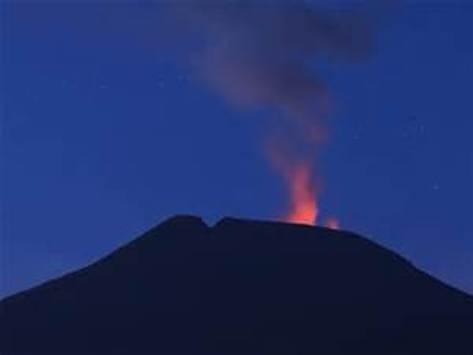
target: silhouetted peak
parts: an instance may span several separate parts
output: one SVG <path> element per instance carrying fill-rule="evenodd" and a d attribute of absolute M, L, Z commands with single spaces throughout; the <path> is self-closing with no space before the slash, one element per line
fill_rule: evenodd
<path fill-rule="evenodd" d="M 224 217 L 213 226 L 212 230 L 216 233 L 224 235 L 228 233 L 247 234 L 247 233 L 258 234 L 286 235 L 290 235 L 292 238 L 303 237 L 339 238 L 342 237 L 361 239 L 358 235 L 345 231 L 336 230 L 324 227 L 278 221 L 270 220 L 264 220 L 246 219 L 230 217 Z"/>
<path fill-rule="evenodd" d="M 197 230 L 208 229 L 207 224 L 203 220 L 203 219 L 197 216 L 191 215 L 178 215 L 171 217 L 160 224 L 158 227 L 163 228 L 176 228 L 180 230 L 184 230 L 188 231 Z"/>
<path fill-rule="evenodd" d="M 9 355 L 26 354 L 100 354 L 104 348 L 115 354 L 219 354 L 252 353 L 261 349 L 263 354 L 319 354 L 330 355 L 353 354 L 469 354 L 471 340 L 468 335 L 473 326 L 473 298 L 446 286 L 418 270 L 397 254 L 361 236 L 343 231 L 280 222 L 249 220 L 225 217 L 210 229 L 198 216 L 180 215 L 168 219 L 133 241 L 90 266 L 35 288 L 0 301 L 0 353 Z"/>
<path fill-rule="evenodd" d="M 224 217 L 219 221 L 215 224 L 214 229 L 223 230 L 228 228 L 232 229 L 233 228 L 279 228 L 304 229 L 308 229 L 308 228 L 312 230 L 317 227 L 307 225 L 290 223 L 278 221 L 265 220 L 247 219 L 231 217 Z"/>
<path fill-rule="evenodd" d="M 245 226 L 251 223 L 257 223 L 256 221 L 252 221 L 245 219 L 230 217 L 226 216 L 228 217 L 224 217 L 217 222 L 213 227 L 214 230 L 221 230 L 229 228 L 237 228 L 243 226 Z"/>
<path fill-rule="evenodd" d="M 112 258 L 119 259 L 126 255 L 132 254 L 134 258 L 143 258 L 147 257 L 152 258 L 158 257 L 159 254 L 168 252 L 170 248 L 180 247 L 184 245 L 189 245 L 194 241 L 198 242 L 202 237 L 207 235 L 210 229 L 203 220 L 199 217 L 191 215 L 177 215 L 167 219 L 129 243 L 124 245 L 108 256 Z"/>

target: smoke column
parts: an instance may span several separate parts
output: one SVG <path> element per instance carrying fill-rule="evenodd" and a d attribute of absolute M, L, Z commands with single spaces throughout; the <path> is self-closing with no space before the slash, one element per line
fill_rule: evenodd
<path fill-rule="evenodd" d="M 293 210 L 287 215 L 299 217 L 286 219 L 295 222 L 314 224 L 318 213 L 317 190 L 313 185 L 320 175 L 314 172 L 317 155 L 321 144 L 327 139 L 326 118 L 330 112 L 331 102 L 329 91 L 316 65 L 322 61 L 334 64 L 341 62 L 357 62 L 367 57 L 373 46 L 372 23 L 362 13 L 362 9 L 346 9 L 339 11 L 317 8 L 303 0 L 275 1 L 188 0 L 175 2 L 170 8 L 174 19 L 178 19 L 178 26 L 181 36 L 192 43 L 193 49 L 191 62 L 197 75 L 216 93 L 224 97 L 229 104 L 247 110 L 264 108 L 274 113 L 274 132 L 268 133 L 268 142 L 265 146 L 272 165 L 287 183 Z"/>

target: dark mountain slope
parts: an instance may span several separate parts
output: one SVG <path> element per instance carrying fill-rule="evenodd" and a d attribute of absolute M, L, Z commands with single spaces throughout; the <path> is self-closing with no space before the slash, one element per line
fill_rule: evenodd
<path fill-rule="evenodd" d="M 356 235 L 320 228 L 277 223 L 224 219 L 211 229 L 196 217 L 180 216 L 169 220 L 101 260 L 79 271 L 3 300 L 0 304 L 0 354 L 318 354 L 324 355 L 347 354 L 473 354 L 473 298 L 445 285 L 418 270 L 398 255 Z"/>

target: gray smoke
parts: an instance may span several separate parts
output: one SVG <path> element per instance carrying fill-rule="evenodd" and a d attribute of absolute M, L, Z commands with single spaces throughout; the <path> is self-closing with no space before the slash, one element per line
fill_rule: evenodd
<path fill-rule="evenodd" d="M 216 92 L 226 98 L 228 102 L 243 108 L 267 108 L 278 112 L 307 133 L 324 128 L 323 119 L 327 113 L 330 101 L 327 86 L 317 68 L 320 63 L 336 63 L 342 61 L 358 61 L 367 57 L 373 46 L 372 24 L 360 9 L 338 11 L 316 8 L 301 0 L 275 1 L 188 0 L 175 2 L 172 11 L 180 19 L 179 26 L 183 35 L 194 44 L 192 62 L 199 76 Z"/>

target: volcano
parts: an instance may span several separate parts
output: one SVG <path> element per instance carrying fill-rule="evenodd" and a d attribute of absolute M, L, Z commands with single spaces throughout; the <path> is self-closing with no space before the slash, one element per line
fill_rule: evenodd
<path fill-rule="evenodd" d="M 166 221 L 100 260 L 82 269 L 2 300 L 0 304 L 0 354 L 23 354 L 316 354 L 327 355 L 350 354 L 443 354 L 473 354 L 473 297 L 446 285 L 421 271 L 399 255 L 355 234 L 318 227 L 272 222 L 253 221 L 225 218 L 210 228 L 201 219 L 192 216 L 177 216 Z"/>

